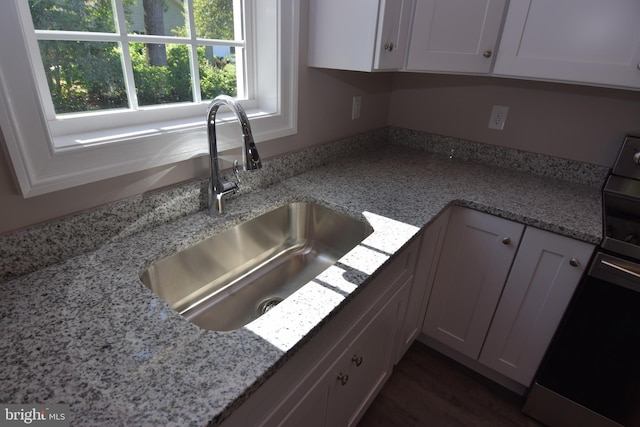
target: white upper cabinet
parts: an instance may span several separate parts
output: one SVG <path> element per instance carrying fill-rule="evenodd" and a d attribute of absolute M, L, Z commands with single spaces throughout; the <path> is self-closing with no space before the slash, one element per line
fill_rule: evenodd
<path fill-rule="evenodd" d="M 379 28 L 376 40 L 376 46 L 374 64 L 374 68 L 378 70 L 397 70 L 403 68 L 409 44 L 409 34 L 411 17 L 413 5 L 413 0 L 381 0 L 378 21 Z"/>
<path fill-rule="evenodd" d="M 506 19 L 499 51 L 494 69 L 494 75 L 523 77 L 535 79 L 640 89 L 640 30 L 638 26 L 640 19 L 640 0 L 511 0 Z"/>
<path fill-rule="evenodd" d="M 489 73 L 494 59 L 504 12 L 506 0 L 417 0 L 406 68 L 410 71 L 427 71 L 465 73 Z"/>
<path fill-rule="evenodd" d="M 408 44 L 409 30 L 413 5 L 413 0 L 310 0 L 308 65 L 314 67 L 361 71 L 388 70 L 400 70 L 404 65 Z"/>

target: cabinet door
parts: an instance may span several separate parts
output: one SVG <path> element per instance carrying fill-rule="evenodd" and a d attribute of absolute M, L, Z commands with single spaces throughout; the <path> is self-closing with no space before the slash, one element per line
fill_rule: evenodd
<path fill-rule="evenodd" d="M 401 323 L 399 334 L 400 339 L 394 363 L 398 363 L 421 331 L 428 300 L 431 290 L 446 231 L 450 211 L 448 208 L 425 230 L 421 239 L 418 254 L 418 259 L 415 266 L 415 271 L 404 315 L 404 319 Z"/>
<path fill-rule="evenodd" d="M 397 316 L 399 310 L 403 303 L 402 298 L 404 291 L 408 289 L 408 280 L 394 295 L 384 307 L 363 327 L 363 331 L 352 343 L 327 374 L 333 381 L 329 394 L 329 402 L 327 414 L 327 426 L 355 426 L 386 381 L 390 375 L 392 368 L 391 351 Z"/>
<path fill-rule="evenodd" d="M 488 73 L 491 69 L 505 7 L 506 0 L 417 0 L 407 61 L 407 69 L 421 71 L 443 71 L 473 73 Z"/>
<path fill-rule="evenodd" d="M 330 386 L 332 378 L 322 377 L 303 397 L 289 412 L 282 414 L 282 419 L 276 414 L 269 419 L 263 426 L 292 427 L 297 427 L 301 426 L 310 427 L 324 427 L 326 424 L 327 405 Z"/>
<path fill-rule="evenodd" d="M 640 2 L 632 0 L 554 0 L 511 0 L 505 23 L 502 39 L 494 70 L 495 75 L 519 76 L 541 79 L 636 88 L 640 88 L 640 32 L 637 27 L 640 14 Z"/>
<path fill-rule="evenodd" d="M 530 227 L 528 227 L 525 233 L 491 326 L 480 357 L 480 362 L 526 386 L 530 385 L 531 381 L 592 254 L 594 246 L 586 243 Z"/>
<path fill-rule="evenodd" d="M 376 312 L 363 319 L 357 327 L 361 330 L 328 367 L 323 369 L 314 382 L 305 386 L 301 392 L 295 392 L 262 422 L 260 426 L 294 427 L 303 426 L 319 427 L 324 426 L 355 426 L 390 375 L 392 367 L 391 351 L 398 313 L 404 302 L 404 296 L 409 289 L 410 277 L 390 295 L 389 301 Z"/>
<path fill-rule="evenodd" d="M 523 225 L 487 214 L 459 207 L 453 207 L 451 214 L 443 248 L 425 318 L 423 329 L 424 333 L 472 359 L 477 359 L 503 288 L 524 228 Z"/>
<path fill-rule="evenodd" d="M 378 70 L 397 70 L 403 67 L 408 49 L 409 39 L 409 31 L 413 4 L 413 0 L 381 0 L 378 22 L 378 32 L 376 40 L 376 55 L 374 68 Z"/>
<path fill-rule="evenodd" d="M 407 50 L 413 0 L 310 0 L 308 66 L 359 71 L 399 69 L 403 67 Z"/>
<path fill-rule="evenodd" d="M 379 6 L 379 1 L 363 0 L 310 0 L 309 27 L 309 39 L 308 62 L 309 66 L 360 71 L 371 71 L 373 64 Z"/>
<path fill-rule="evenodd" d="M 327 404 L 329 397 L 329 387 L 331 383 L 331 378 L 326 377 L 322 377 L 295 405 L 292 409 L 287 412 L 281 411 L 271 416 L 262 426 L 293 427 L 305 426 L 306 427 L 324 427 L 327 411 Z"/>

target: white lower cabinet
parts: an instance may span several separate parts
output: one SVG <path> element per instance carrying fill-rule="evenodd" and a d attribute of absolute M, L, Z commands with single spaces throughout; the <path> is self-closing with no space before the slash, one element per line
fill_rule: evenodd
<path fill-rule="evenodd" d="M 517 223 L 463 208 L 453 208 L 444 246 L 422 330 L 429 337 L 473 361 L 522 385 L 528 387 L 593 252 L 593 245 Z"/>
<path fill-rule="evenodd" d="M 344 348 L 331 365 L 327 369 L 320 368 L 313 376 L 314 380 L 300 387 L 302 396 L 293 393 L 289 399 L 298 400 L 292 408 L 283 407 L 276 410 L 260 425 L 271 426 L 355 426 L 359 420 L 391 374 L 392 366 L 391 354 L 396 322 L 400 309 L 404 306 L 411 279 L 407 279 L 402 285 L 389 299 L 387 303 L 371 317 L 359 323 L 357 327 L 358 333 L 352 341 L 337 348 Z"/>
<path fill-rule="evenodd" d="M 403 321 L 399 326 L 397 350 L 394 363 L 397 364 L 421 332 L 427 303 L 435 276 L 436 269 L 444 241 L 450 213 L 450 209 L 447 209 L 438 216 L 436 220 L 427 227 L 418 241 L 413 244 L 420 246 L 412 252 L 419 254 L 419 260 L 415 265 L 415 271 L 408 298 Z"/>
<path fill-rule="evenodd" d="M 440 260 L 426 314 L 423 331 L 430 336 L 474 360 L 478 357 L 519 243 L 524 227 L 523 225 L 487 214 L 460 207 L 453 207 Z"/>
<path fill-rule="evenodd" d="M 286 426 L 295 427 L 299 426 L 314 427 L 324 427 L 326 424 L 327 412 L 327 405 L 330 388 L 329 387 L 330 378 L 326 377 L 322 377 L 293 407 L 293 408 L 282 413 L 278 412 L 271 415 L 262 425 Z"/>
<path fill-rule="evenodd" d="M 348 305 L 329 322 L 223 423 L 224 426 L 349 426 L 357 423 L 390 375 L 399 343 L 398 330 L 402 323 L 413 279 L 413 272 L 420 240 L 416 241 L 400 252 Z"/>
<path fill-rule="evenodd" d="M 391 373 L 392 365 L 390 358 L 391 354 L 395 321 L 399 306 L 403 301 L 399 298 L 392 298 L 390 302 L 364 327 L 363 331 L 343 353 L 332 367 L 325 374 L 329 381 L 330 387 L 327 411 L 327 426 L 355 426 Z M 407 287 L 406 282 L 400 292 L 404 291 Z"/>
<path fill-rule="evenodd" d="M 527 227 L 525 233 L 496 311 L 479 360 L 483 364 L 524 385 L 529 386 L 568 304 L 594 250 L 593 245 L 531 227 Z"/>

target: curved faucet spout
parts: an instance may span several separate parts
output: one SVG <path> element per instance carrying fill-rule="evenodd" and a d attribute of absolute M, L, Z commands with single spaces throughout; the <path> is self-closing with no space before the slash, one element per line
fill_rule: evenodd
<path fill-rule="evenodd" d="M 255 170 L 262 167 L 260 157 L 254 141 L 248 118 L 243 108 L 236 100 L 226 95 L 218 95 L 210 104 L 207 111 L 207 126 L 210 160 L 209 210 L 210 215 L 216 212 L 223 213 L 223 201 L 225 196 L 236 193 L 238 189 L 237 183 L 221 180 L 220 173 L 215 122 L 218 109 L 224 105 L 230 108 L 237 118 L 241 126 L 242 131 L 243 151 L 243 170 Z"/>

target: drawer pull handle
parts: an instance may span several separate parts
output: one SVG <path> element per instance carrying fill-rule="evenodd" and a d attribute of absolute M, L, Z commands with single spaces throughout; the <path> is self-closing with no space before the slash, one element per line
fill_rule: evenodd
<path fill-rule="evenodd" d="M 344 386 L 348 383 L 349 377 L 349 376 L 345 374 L 339 373 L 337 377 L 337 380 L 340 381 L 341 385 Z"/>
<path fill-rule="evenodd" d="M 573 257 L 569 262 L 570 265 L 574 267 L 576 267 L 580 266 L 580 262 L 577 258 Z"/>
<path fill-rule="evenodd" d="M 502 239 L 502 243 L 506 245 L 508 245 L 512 242 L 511 241 L 510 237 L 505 237 Z"/>
<path fill-rule="evenodd" d="M 486 50 L 485 52 L 484 50 L 483 56 L 486 58 L 491 58 L 492 54 L 492 51 L 490 50 Z"/>
<path fill-rule="evenodd" d="M 394 48 L 394 44 L 391 42 L 387 42 L 384 46 L 384 50 L 391 52 L 392 52 Z"/>
<path fill-rule="evenodd" d="M 363 360 L 363 357 L 361 356 L 354 355 L 351 360 L 356 366 L 357 367 L 358 367 L 362 364 Z"/>

